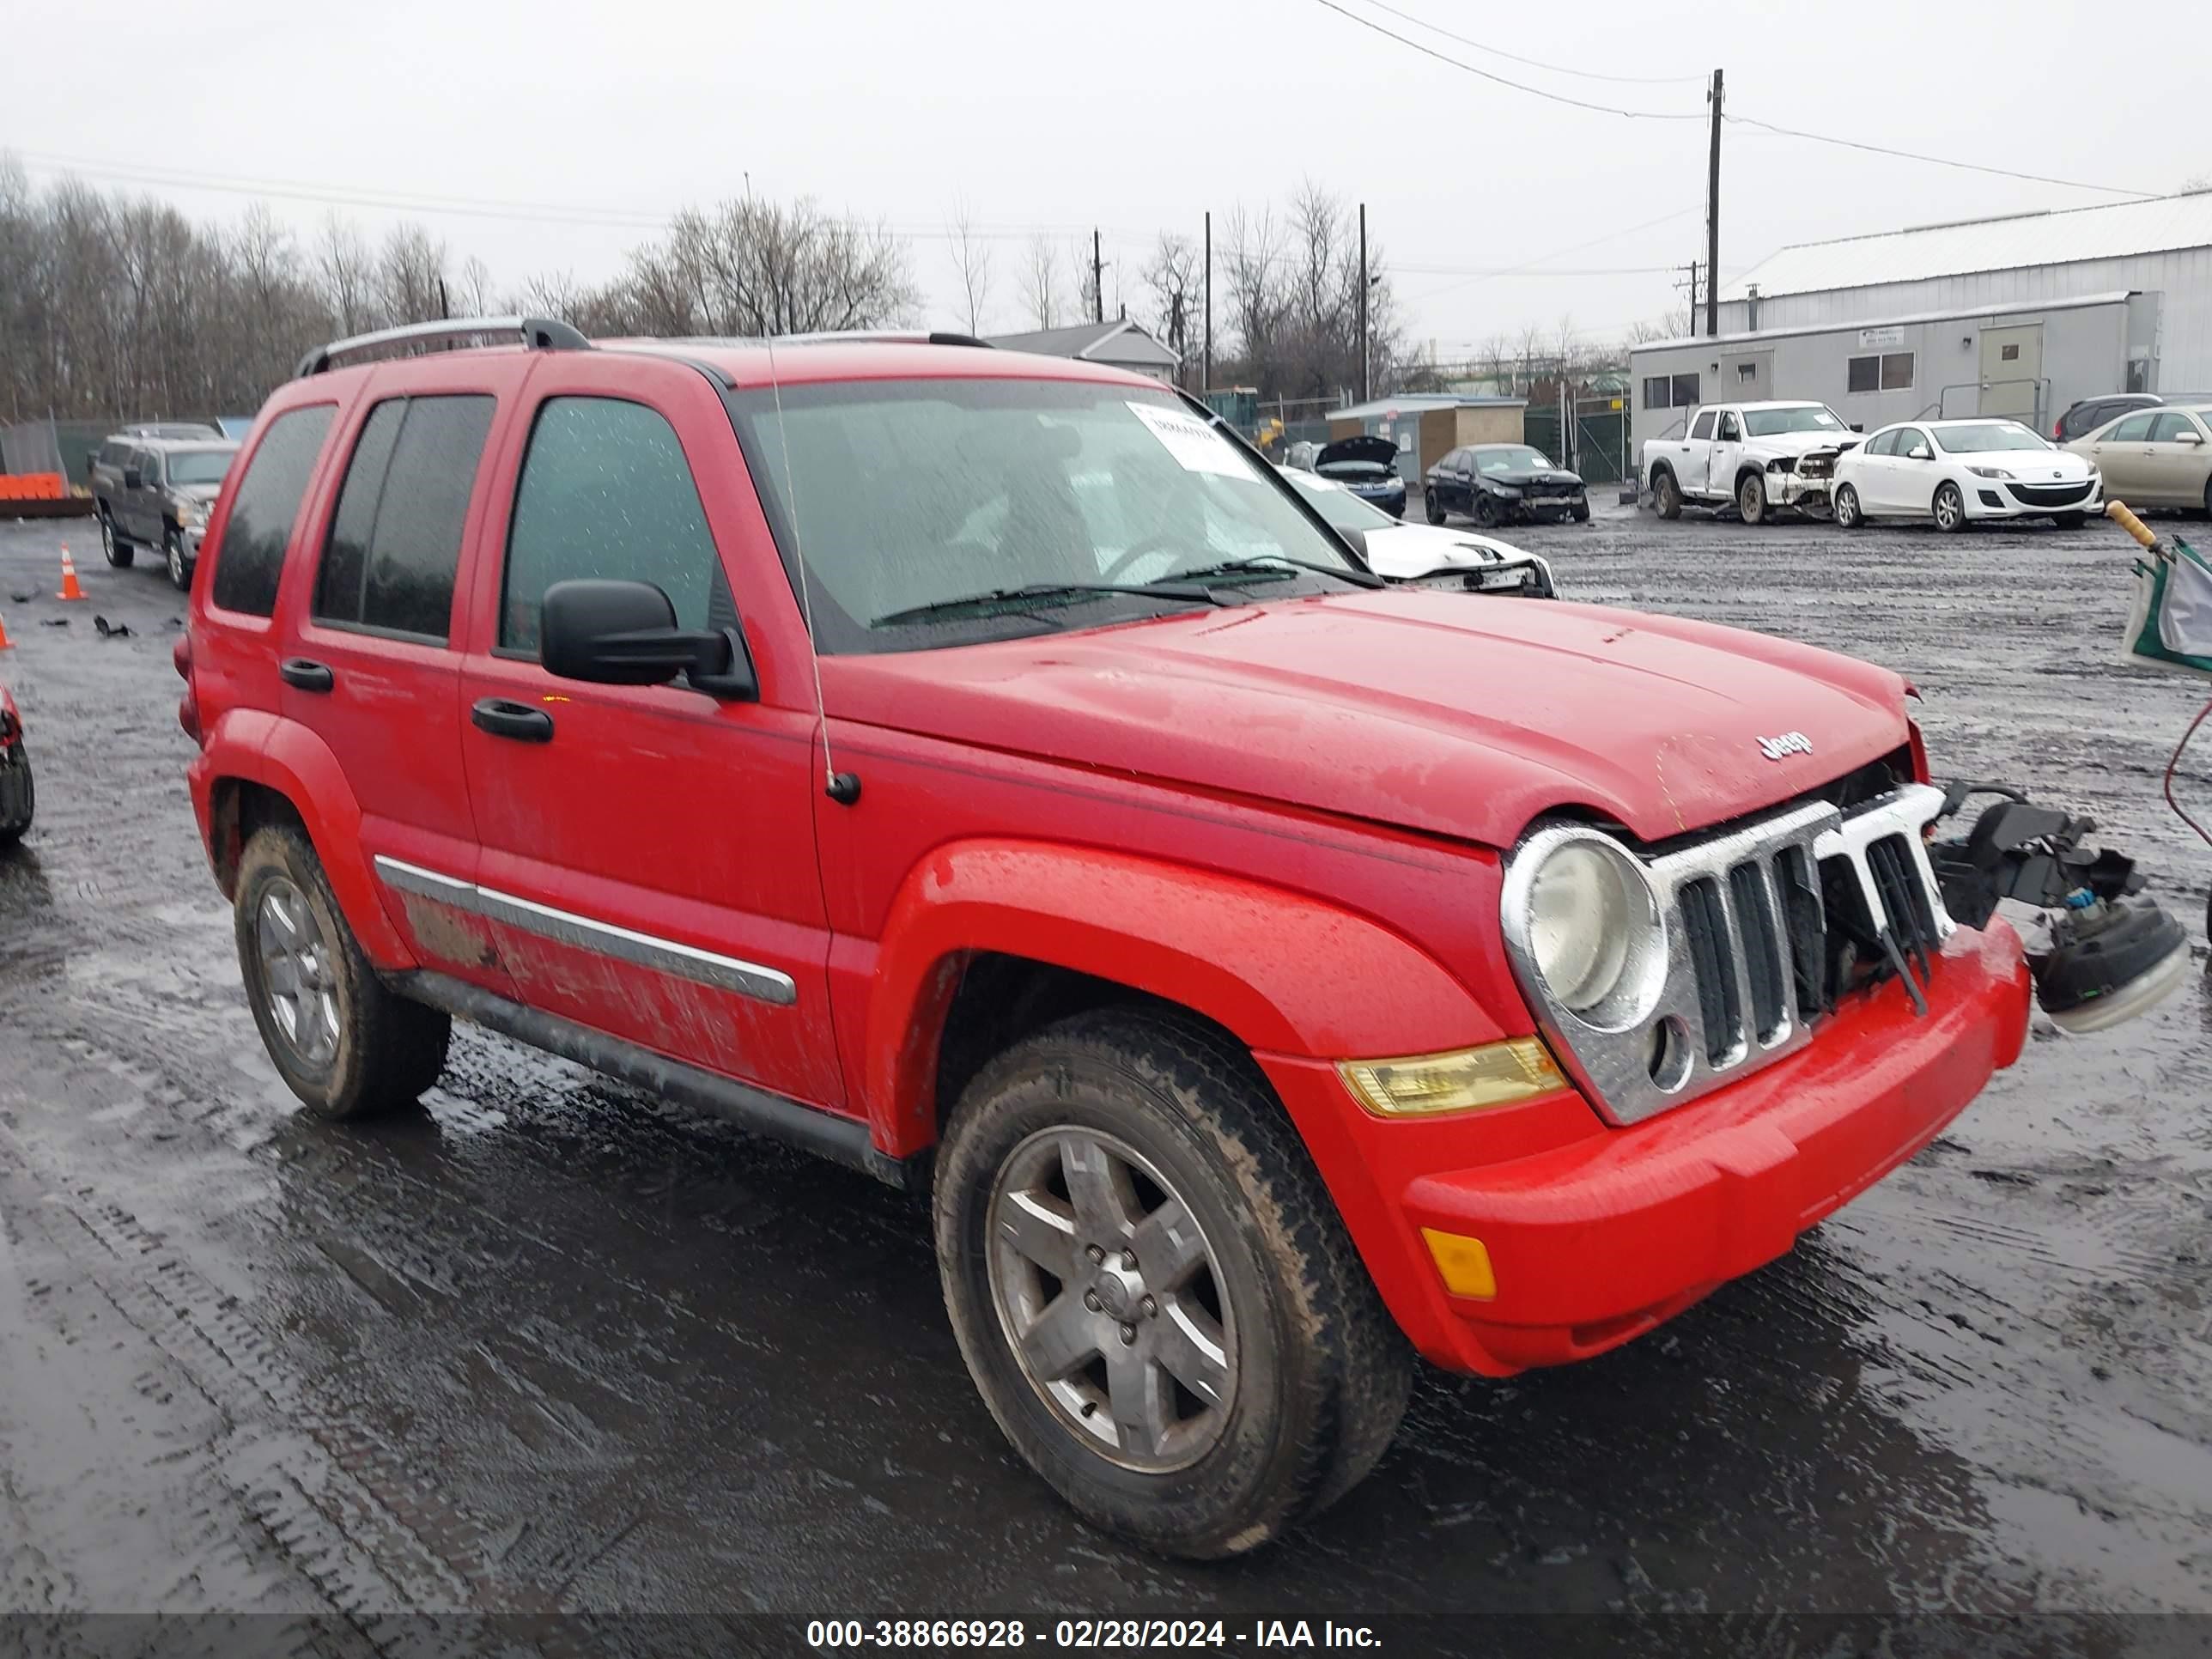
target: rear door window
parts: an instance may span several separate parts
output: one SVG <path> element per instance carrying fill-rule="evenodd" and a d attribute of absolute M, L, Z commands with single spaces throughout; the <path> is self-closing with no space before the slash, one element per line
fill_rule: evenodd
<path fill-rule="evenodd" d="M 1715 417 L 1711 411 L 1705 411 L 1698 415 L 1692 425 L 1689 434 L 1692 439 L 1702 440 L 1711 438 Z"/>
<path fill-rule="evenodd" d="M 562 580 L 602 578 L 644 581 L 660 587 L 674 605 L 678 625 L 691 630 L 733 625 L 736 614 L 690 465 L 673 428 L 662 415 L 643 404 L 608 397 L 569 396 L 548 398 L 536 417 L 518 485 L 508 540 L 498 641 L 502 652 L 534 656 L 539 647 L 539 614 L 546 589 Z"/>
<path fill-rule="evenodd" d="M 313 613 L 319 621 L 445 643 L 447 635 L 464 524 L 495 405 L 490 395 L 470 394 L 388 399 L 374 408 L 351 458 L 318 579 Z"/>
<path fill-rule="evenodd" d="M 319 404 L 289 410 L 276 418 L 264 434 L 234 494 L 216 562 L 210 598 L 219 609 L 264 617 L 273 613 L 287 546 L 318 456 L 335 412 L 335 404 Z"/>

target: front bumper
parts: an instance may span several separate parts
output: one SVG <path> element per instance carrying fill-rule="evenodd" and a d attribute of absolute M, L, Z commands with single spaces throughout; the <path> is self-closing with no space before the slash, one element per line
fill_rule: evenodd
<path fill-rule="evenodd" d="M 1384 1299 L 1408 1337 L 1434 1364 L 1494 1376 L 1590 1357 L 1646 1332 L 1726 1282 L 1787 1253 L 1797 1237 L 1924 1146 L 2022 1049 L 2031 986 L 2018 937 L 2001 921 L 1981 931 L 1960 928 L 1942 949 L 1926 1018 L 1916 1017 L 1902 983 L 1887 982 L 1825 1021 L 1812 1044 L 1730 1086 L 1628 1128 L 1606 1129 L 1577 1096 L 1427 1124 L 1382 1123 L 1358 1110 L 1329 1066 L 1261 1056 L 1313 1152 Z M 1448 1295 L 1419 1239 L 1422 1227 L 1481 1239 L 1494 1270 L 1498 1294 L 1480 1300 Z M 1447 1152 L 1449 1136 L 1469 1167 L 1412 1167 Z"/>
<path fill-rule="evenodd" d="M 2069 514 L 2094 514 L 2102 513 L 2101 476 L 2095 476 L 2086 485 L 2057 486 L 1970 477 L 1966 504 L 1968 519 L 2049 518 Z"/>
<path fill-rule="evenodd" d="M 1372 490 L 1356 489 L 1352 492 L 1370 505 L 1395 517 L 1403 519 L 1407 503 L 1407 492 L 1402 485 L 1394 489 Z"/>
<path fill-rule="evenodd" d="M 1769 503 L 1772 506 L 1823 516 L 1832 511 L 1832 474 L 1829 472 L 1808 477 L 1796 471 L 1781 471 L 1769 469 L 1764 476 Z"/>

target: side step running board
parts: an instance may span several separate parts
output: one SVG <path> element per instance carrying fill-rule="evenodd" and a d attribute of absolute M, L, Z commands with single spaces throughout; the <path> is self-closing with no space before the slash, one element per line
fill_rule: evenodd
<path fill-rule="evenodd" d="M 729 1120 L 747 1131 L 776 1139 L 865 1173 L 901 1191 L 927 1193 L 931 1160 L 927 1154 L 902 1161 L 874 1147 L 866 1122 L 810 1106 L 657 1054 L 639 1045 L 522 1005 L 441 973 L 418 970 L 391 977 L 394 992 L 705 1113 Z"/>

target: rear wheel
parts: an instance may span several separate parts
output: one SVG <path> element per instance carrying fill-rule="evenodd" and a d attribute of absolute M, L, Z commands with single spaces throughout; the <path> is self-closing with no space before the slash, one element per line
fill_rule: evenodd
<path fill-rule="evenodd" d="M 1079 1512 L 1095 1523 L 1168 1553 L 1221 1558 L 1252 1549 L 1357 1485 L 1389 1443 L 1411 1389 L 1412 1355 L 1383 1307 L 1297 1137 L 1247 1054 L 1212 1030 L 1177 1018 L 1109 1010 L 1063 1021 L 1001 1054 L 969 1087 L 945 1131 L 934 1183 L 935 1237 L 948 1314 L 980 1393 L 1012 1446 Z"/>
<path fill-rule="evenodd" d="M 1738 484 L 1737 502 L 1740 517 L 1746 525 L 1758 526 L 1767 517 L 1767 499 L 1762 477 L 1756 472 L 1747 474 Z"/>
<path fill-rule="evenodd" d="M 1669 469 L 1662 468 L 1655 476 L 1653 485 L 1656 508 L 1662 520 L 1679 520 L 1682 501 L 1678 483 Z"/>
<path fill-rule="evenodd" d="M 1446 514 L 1439 501 L 1436 491 L 1432 489 L 1425 492 L 1425 511 L 1428 524 L 1440 526 L 1445 522 Z"/>
<path fill-rule="evenodd" d="M 131 567 L 135 550 L 132 544 L 117 532 L 111 514 L 104 508 L 99 514 L 103 549 L 107 562 L 112 567 L 121 568 Z"/>
<path fill-rule="evenodd" d="M 1932 500 L 1932 514 L 1937 527 L 1946 532 L 1956 532 L 1963 528 L 1966 521 L 1962 494 L 1955 484 L 1947 482 L 1938 487 Z"/>
<path fill-rule="evenodd" d="M 164 553 L 168 575 L 174 586 L 179 590 L 189 590 L 191 567 L 185 562 L 183 538 L 180 530 L 173 526 L 166 529 L 164 538 Z"/>
<path fill-rule="evenodd" d="M 1848 530 L 1861 527 L 1865 520 L 1855 487 L 1847 483 L 1838 487 L 1834 497 L 1834 520 L 1839 527 Z"/>
<path fill-rule="evenodd" d="M 332 1119 L 366 1117 L 410 1104 L 434 1081 L 444 1065 L 451 1025 L 447 1015 L 399 998 L 380 981 L 356 941 L 307 835 L 292 824 L 271 824 L 255 832 L 240 857 L 234 913 L 236 941 L 248 999 L 268 1053 L 289 1087 L 317 1115 Z"/>

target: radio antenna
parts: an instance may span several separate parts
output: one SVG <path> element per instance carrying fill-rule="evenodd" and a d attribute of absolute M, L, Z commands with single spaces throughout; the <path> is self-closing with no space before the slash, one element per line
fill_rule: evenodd
<path fill-rule="evenodd" d="M 794 557 L 798 565 L 799 592 L 824 768 L 825 793 L 842 805 L 850 805 L 859 799 L 861 782 L 855 773 L 839 773 L 835 766 L 811 605 L 811 585 L 804 548 L 803 521 L 792 469 L 775 355 L 775 336 L 764 336 L 775 416 L 779 453 L 792 524 Z"/>

